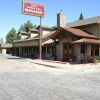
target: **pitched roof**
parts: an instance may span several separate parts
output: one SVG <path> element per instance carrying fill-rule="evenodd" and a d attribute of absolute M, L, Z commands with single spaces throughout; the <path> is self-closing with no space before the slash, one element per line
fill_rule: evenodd
<path fill-rule="evenodd" d="M 55 30 L 55 27 L 43 26 L 42 25 L 42 29 L 51 30 L 51 31 Z M 37 31 L 40 27 L 39 25 L 37 28 Z"/>
<path fill-rule="evenodd" d="M 44 42 L 52 38 L 52 37 L 55 33 L 57 31 L 54 31 L 50 32 L 50 33 L 45 35 L 42 37 L 43 41 Z"/>
<path fill-rule="evenodd" d="M 29 39 L 17 40 L 12 43 L 21 42 L 25 42 L 30 41 L 39 40 L 39 37 L 35 36 L 37 37 L 27 38 Z M 52 38 L 50 37 L 56 32 L 54 31 L 50 32 L 50 33 L 43 36 L 42 37 L 42 41 L 44 42 Z"/>
<path fill-rule="evenodd" d="M 100 16 L 96 16 L 98 17 L 87 18 L 89 19 L 78 20 L 67 24 L 68 27 L 76 27 L 90 24 L 99 23 L 100 21 Z"/>
<path fill-rule="evenodd" d="M 28 38 L 20 40 L 16 40 L 12 42 L 14 43 L 21 42 L 25 42 L 34 40 L 38 40 L 40 38 L 36 38 L 32 37 L 33 38 Z"/>
<path fill-rule="evenodd" d="M 12 47 L 12 43 L 0 43 L 0 48 L 11 48 Z"/>
<path fill-rule="evenodd" d="M 17 34 L 28 35 L 30 34 L 24 31 L 21 31 Z"/>
<path fill-rule="evenodd" d="M 55 42 L 51 39 L 48 40 L 42 43 L 42 45 L 45 45 L 54 43 Z"/>
<path fill-rule="evenodd" d="M 76 43 L 85 43 L 96 44 L 100 44 L 100 40 L 93 39 L 89 39 L 83 38 L 81 39 L 73 42 Z"/>
<path fill-rule="evenodd" d="M 59 27 L 61 28 L 57 29 L 56 34 L 53 36 L 55 36 L 60 32 L 63 30 L 67 31 L 64 33 L 71 33 L 71 34 L 79 37 L 92 38 L 98 38 L 94 35 L 91 35 L 79 29 L 73 28 L 63 27 Z"/>
<path fill-rule="evenodd" d="M 34 29 L 30 29 L 28 30 L 37 34 L 39 31 L 39 30 Z"/>

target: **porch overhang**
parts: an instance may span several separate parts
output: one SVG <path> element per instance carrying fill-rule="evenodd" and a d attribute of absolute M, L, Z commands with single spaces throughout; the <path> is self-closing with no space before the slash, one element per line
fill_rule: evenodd
<path fill-rule="evenodd" d="M 95 39 L 91 39 L 83 38 L 79 40 L 72 42 L 75 44 L 84 44 L 82 43 L 89 44 L 96 44 L 100 45 L 100 40 Z"/>
<path fill-rule="evenodd" d="M 49 45 L 54 43 L 55 42 L 51 39 L 48 40 L 42 43 L 42 45 Z"/>

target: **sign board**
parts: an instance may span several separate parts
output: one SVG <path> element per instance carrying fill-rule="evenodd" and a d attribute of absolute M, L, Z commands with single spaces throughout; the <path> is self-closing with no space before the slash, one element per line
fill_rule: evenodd
<path fill-rule="evenodd" d="M 22 13 L 25 14 L 32 15 L 33 16 L 44 17 L 44 6 L 40 4 L 35 3 L 27 1 L 25 1 L 23 0 L 22 7 Z"/>

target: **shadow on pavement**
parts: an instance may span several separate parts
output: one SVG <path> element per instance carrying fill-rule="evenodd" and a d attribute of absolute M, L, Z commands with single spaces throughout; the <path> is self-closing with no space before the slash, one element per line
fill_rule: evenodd
<path fill-rule="evenodd" d="M 6 58 L 9 59 L 24 59 L 22 58 Z"/>

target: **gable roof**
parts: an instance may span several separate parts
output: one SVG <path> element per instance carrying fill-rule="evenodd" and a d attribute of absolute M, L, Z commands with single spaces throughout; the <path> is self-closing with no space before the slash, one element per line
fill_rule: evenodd
<path fill-rule="evenodd" d="M 76 27 L 90 24 L 99 23 L 100 21 L 100 16 L 96 16 L 98 17 L 87 18 L 89 19 L 78 20 L 67 24 L 68 27 Z"/>
<path fill-rule="evenodd" d="M 60 27 L 59 30 L 58 28 L 53 37 L 54 38 L 57 34 L 61 33 L 62 30 L 67 31 L 64 33 L 69 33 L 76 36 L 80 37 L 91 38 L 98 38 L 94 35 L 91 35 L 79 29 L 73 28 L 64 27 Z"/>
<path fill-rule="evenodd" d="M 30 35 L 28 33 L 24 31 L 20 31 L 19 33 L 18 31 L 18 34 L 25 35 Z"/>
<path fill-rule="evenodd" d="M 29 29 L 30 32 L 31 30 L 31 34 L 33 32 L 37 34 L 38 32 L 39 34 L 39 30 L 33 29 Z"/>

